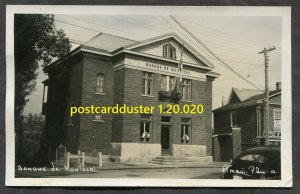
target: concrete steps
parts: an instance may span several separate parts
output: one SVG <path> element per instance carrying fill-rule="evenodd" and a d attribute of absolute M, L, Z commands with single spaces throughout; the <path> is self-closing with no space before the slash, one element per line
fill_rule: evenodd
<path fill-rule="evenodd" d="M 155 158 L 150 161 L 149 162 L 149 163 L 165 165 L 175 165 L 179 164 L 177 165 L 184 164 L 197 164 L 201 163 L 199 161 L 188 158 L 182 157 L 163 156 L 160 156 Z"/>

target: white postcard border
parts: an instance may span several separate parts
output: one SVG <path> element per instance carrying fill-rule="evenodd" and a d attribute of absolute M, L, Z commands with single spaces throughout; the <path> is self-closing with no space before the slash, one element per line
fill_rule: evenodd
<path fill-rule="evenodd" d="M 120 187 L 143 186 L 158 187 L 156 186 L 173 187 L 270 187 L 292 187 L 292 126 L 291 122 L 292 116 L 291 70 L 291 7 L 233 7 L 229 6 L 223 7 L 219 6 L 215 7 L 191 6 L 182 7 L 180 6 L 57 6 L 35 5 L 8 5 L 6 11 L 6 111 L 6 118 L 5 122 L 6 126 L 6 177 L 5 184 L 8 186 L 113 186 Z M 15 178 L 15 169 L 14 165 L 15 161 L 14 104 L 14 28 L 14 13 L 42 13 L 65 14 L 67 10 L 72 10 L 72 14 L 98 14 L 109 15 L 120 14 L 129 15 L 195 15 L 218 16 L 275 16 L 282 17 L 283 26 L 282 27 L 282 68 L 282 86 L 283 90 L 282 95 L 282 125 L 284 130 L 282 134 L 282 149 L 285 150 L 281 152 L 282 180 L 270 180 L 266 181 L 258 180 L 235 180 L 187 179 L 141 179 L 99 178 Z"/>

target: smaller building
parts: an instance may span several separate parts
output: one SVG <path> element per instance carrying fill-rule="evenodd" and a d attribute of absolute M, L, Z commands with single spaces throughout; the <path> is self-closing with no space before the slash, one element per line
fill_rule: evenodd
<path fill-rule="evenodd" d="M 265 141 L 264 124 L 265 105 L 264 101 L 265 95 L 264 91 L 248 89 L 244 89 L 232 88 L 227 104 L 213 111 L 214 117 L 213 147 L 213 153 L 214 161 L 228 161 L 234 158 L 247 149 L 260 145 L 264 145 Z M 270 100 L 269 103 L 270 109 L 269 114 L 269 140 L 271 144 L 280 145 L 281 137 L 281 83 L 276 83 L 276 90 L 270 91 L 269 96 Z"/>

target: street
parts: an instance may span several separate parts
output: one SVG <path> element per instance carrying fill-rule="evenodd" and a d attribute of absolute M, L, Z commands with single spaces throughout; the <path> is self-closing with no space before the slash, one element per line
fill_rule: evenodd
<path fill-rule="evenodd" d="M 197 168 L 193 167 L 191 168 L 168 168 L 146 169 L 107 169 L 101 170 L 100 168 L 98 173 L 80 173 L 82 174 L 75 173 L 69 174 L 63 177 L 68 178 L 151 178 L 170 179 L 174 178 L 179 179 L 218 179 L 222 174 L 222 168 L 201 168 L 203 167 Z M 62 176 L 51 176 L 51 178 L 62 178 Z"/>

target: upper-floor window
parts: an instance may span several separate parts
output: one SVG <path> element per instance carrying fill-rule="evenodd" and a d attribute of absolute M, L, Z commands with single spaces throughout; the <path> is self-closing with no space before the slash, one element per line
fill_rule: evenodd
<path fill-rule="evenodd" d="M 279 109 L 274 109 L 274 128 L 280 128 L 281 126 L 281 110 Z"/>
<path fill-rule="evenodd" d="M 152 95 L 153 85 L 153 74 L 148 72 L 143 72 L 143 81 L 142 94 L 147 95 Z"/>
<path fill-rule="evenodd" d="M 171 76 L 163 75 L 161 75 L 161 91 L 173 91 L 175 88 L 176 81 L 175 80 L 176 78 Z"/>
<path fill-rule="evenodd" d="M 234 111 L 230 113 L 231 121 L 231 125 L 232 127 L 236 127 L 237 125 L 237 118 L 236 111 Z"/>
<path fill-rule="evenodd" d="M 97 75 L 96 89 L 96 93 L 104 93 L 104 75 L 100 73 Z"/>
<path fill-rule="evenodd" d="M 191 100 L 191 80 L 185 79 L 183 79 L 182 82 L 182 100 Z"/>
<path fill-rule="evenodd" d="M 176 59 L 176 48 L 169 43 L 164 45 L 163 46 L 163 57 L 171 58 L 172 59 Z"/>

